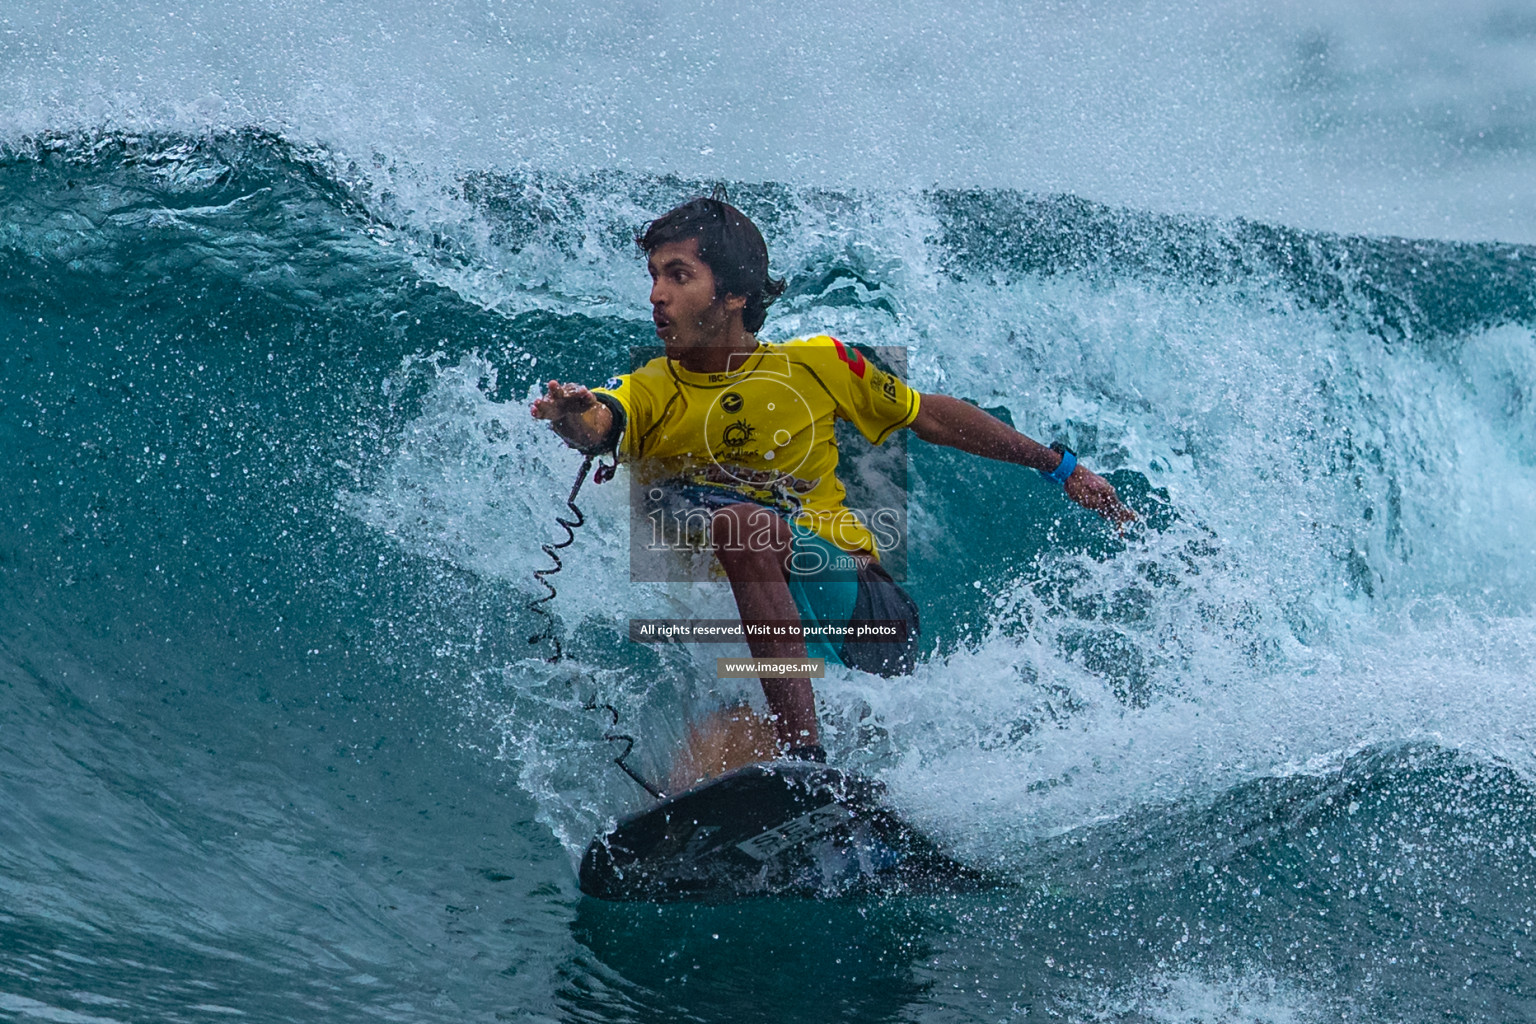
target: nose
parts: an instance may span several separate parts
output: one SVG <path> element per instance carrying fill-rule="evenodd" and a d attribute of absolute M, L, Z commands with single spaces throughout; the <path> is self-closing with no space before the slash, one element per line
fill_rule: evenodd
<path fill-rule="evenodd" d="M 658 308 L 664 304 L 666 299 L 664 288 L 664 278 L 659 276 L 653 279 L 649 300 L 653 306 Z"/>

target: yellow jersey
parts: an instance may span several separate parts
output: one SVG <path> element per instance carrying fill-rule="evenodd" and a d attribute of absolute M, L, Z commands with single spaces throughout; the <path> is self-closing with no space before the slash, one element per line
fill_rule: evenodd
<path fill-rule="evenodd" d="M 878 445 L 918 416 L 921 395 L 895 376 L 878 368 L 860 353 L 827 335 L 763 344 L 724 373 L 693 373 L 663 355 L 593 391 L 614 398 L 625 412 L 624 430 L 617 447 L 618 459 L 631 464 L 643 486 L 662 480 L 696 481 L 730 488 L 747 498 L 789 510 L 797 521 L 845 551 L 880 553 L 869 527 L 845 505 L 846 489 L 834 474 L 840 457 L 832 422 L 838 418 L 851 422 L 869 442 Z"/>

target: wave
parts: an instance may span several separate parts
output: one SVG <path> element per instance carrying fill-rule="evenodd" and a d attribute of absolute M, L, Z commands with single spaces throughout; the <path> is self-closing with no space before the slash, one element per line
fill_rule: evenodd
<path fill-rule="evenodd" d="M 67 993 L 109 985 L 133 958 L 241 958 L 256 979 L 318 963 L 351 1016 L 374 1017 L 457 954 L 425 953 L 407 979 L 377 981 L 402 951 L 496 944 L 530 1005 L 607 1015 L 656 979 L 606 940 L 610 911 L 583 908 L 575 927 L 606 967 L 569 945 L 570 854 L 643 795 L 611 766 L 593 695 L 618 707 L 646 771 L 664 770 L 687 709 L 715 697 L 699 652 L 625 644 L 627 617 L 732 612 L 728 594 L 710 585 L 627 585 L 626 494 L 590 484 L 554 607 L 569 657 L 553 666 L 525 641 L 540 625 L 524 608 L 577 462 L 525 413 L 540 379 L 599 380 L 651 339 L 633 233 L 650 215 L 713 183 L 637 173 L 436 172 L 382 155 L 359 160 L 252 129 L 200 135 L 87 131 L 12 139 L 0 155 L 1 494 L 0 714 L 7 726 L 2 837 L 6 937 L 50 966 L 7 968 L 8 1007 L 91 1009 Z M 1530 911 L 1522 849 L 1536 760 L 1527 729 L 1536 584 L 1525 526 L 1536 516 L 1536 262 L 1532 247 L 1359 237 L 1167 215 L 1007 190 L 860 191 L 728 182 L 733 200 L 760 221 L 789 290 L 765 330 L 907 346 L 912 383 L 978 401 L 1039 438 L 1068 441 L 1146 513 L 1146 526 L 1123 538 L 1067 504 L 1035 475 L 911 443 L 908 581 L 924 610 L 925 654 L 913 678 L 891 682 L 834 671 L 819 689 L 835 756 L 884 778 L 901 809 L 971 861 L 1008 867 L 1029 892 L 959 930 L 959 948 L 1022 991 L 1043 977 L 1017 966 L 1020 937 L 1077 905 L 1085 921 L 1030 946 L 1086 974 L 1117 964 L 1145 989 L 1045 984 L 1058 1011 L 1158 1006 L 1155 1017 L 1236 991 L 1262 1014 L 1264 978 L 1292 976 L 1280 952 L 1258 952 L 1236 980 L 1203 972 L 1247 941 L 1342 964 L 1383 915 L 1406 915 L 1422 945 L 1366 958 L 1413 1005 L 1442 1005 L 1456 945 L 1434 906 L 1487 939 Z M 642 941 L 688 943 L 723 917 L 701 910 L 637 930 Z M 444 985 L 448 1012 L 492 1012 L 469 968 Z M 501 931 L 472 909 L 500 902 L 537 924 Z M 145 945 L 107 949 L 90 936 L 102 920 Z M 891 948 L 934 928 L 893 914 Z M 184 990 L 143 994 L 139 1008 L 187 1006 Z M 233 987 L 208 1002 L 273 1015 Z M 562 989 L 561 976 L 618 986 L 600 997 Z M 1421 990 L 1402 973 L 1411 954 L 1435 965 Z M 1089 953 L 1087 936 L 1123 927 L 1125 937 Z M 708 1004 L 743 977 L 725 965 Z M 939 998 L 902 981 L 896 1002 Z M 860 930 L 830 908 L 829 935 Z M 100 961 L 87 972 L 50 948 Z"/>

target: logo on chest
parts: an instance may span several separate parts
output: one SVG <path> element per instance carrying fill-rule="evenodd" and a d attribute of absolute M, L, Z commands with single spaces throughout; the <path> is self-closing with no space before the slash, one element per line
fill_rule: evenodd
<path fill-rule="evenodd" d="M 748 381 L 734 382 L 704 404 L 702 430 L 692 435 L 694 451 L 701 441 L 708 447 L 711 460 L 726 478 L 748 484 L 750 474 L 771 469 L 776 476 L 795 476 L 811 453 L 819 450 L 817 408 L 787 375 L 756 373 Z M 822 415 L 830 422 L 832 409 L 827 408 Z M 692 431 L 697 420 L 690 420 L 688 430 Z M 820 391 L 811 393 L 820 400 Z"/>
<path fill-rule="evenodd" d="M 731 448 L 740 448 L 751 442 L 756 432 L 754 427 L 744 420 L 738 420 L 725 427 L 722 436 L 723 444 Z M 738 395 L 738 408 L 740 400 Z"/>

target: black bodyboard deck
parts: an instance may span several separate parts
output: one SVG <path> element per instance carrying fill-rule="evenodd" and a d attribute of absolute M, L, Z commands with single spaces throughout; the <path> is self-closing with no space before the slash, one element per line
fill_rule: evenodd
<path fill-rule="evenodd" d="M 884 804 L 882 784 L 838 769 L 801 760 L 748 765 L 706 782 L 627 819 L 588 847 L 580 866 L 580 887 L 588 895 L 613 901 L 723 901 L 755 896 L 828 896 L 862 892 L 924 892 L 974 888 L 984 883 L 980 874 L 944 856 L 934 844 L 902 823 Z"/>

